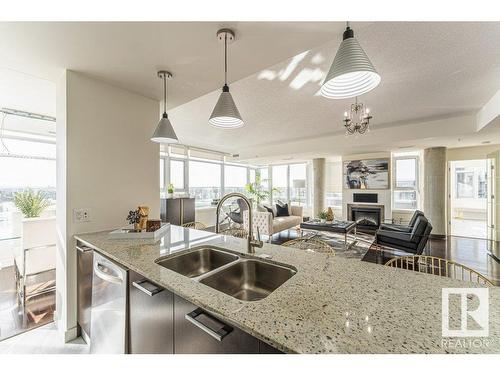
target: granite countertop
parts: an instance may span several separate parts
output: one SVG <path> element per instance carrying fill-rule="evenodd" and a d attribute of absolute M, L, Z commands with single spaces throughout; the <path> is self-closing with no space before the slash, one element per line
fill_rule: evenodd
<path fill-rule="evenodd" d="M 354 259 L 349 259 L 268 244 L 257 250 L 255 255 L 270 254 L 273 261 L 287 264 L 297 268 L 297 273 L 267 297 L 259 301 L 247 302 L 241 301 L 158 265 L 153 261 L 158 258 L 207 243 L 246 254 L 246 240 L 171 225 L 166 235 L 155 245 L 146 240 L 108 240 L 108 231 L 77 235 L 75 237 L 93 247 L 100 253 L 173 292 L 227 322 L 236 326 L 282 351 L 290 353 L 500 353 L 500 287 L 489 288 L 489 336 L 484 338 L 486 343 L 470 345 L 470 338 L 453 338 L 443 343 L 441 327 L 441 296 L 443 287 L 473 287 L 477 285 L 447 278 L 387 267 Z"/>

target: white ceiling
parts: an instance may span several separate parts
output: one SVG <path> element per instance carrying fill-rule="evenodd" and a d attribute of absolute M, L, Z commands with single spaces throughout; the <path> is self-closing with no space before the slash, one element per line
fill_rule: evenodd
<path fill-rule="evenodd" d="M 400 126 L 416 120 L 426 120 L 467 113 L 476 113 L 500 87 L 500 44 L 495 42 L 500 38 L 500 23 L 383 23 L 371 24 L 355 33 L 357 37 L 382 77 L 382 82 L 377 88 L 359 98 L 372 109 L 373 119 L 372 132 L 366 136 L 373 142 L 386 143 L 386 147 L 393 147 L 387 138 L 377 139 L 377 129 Z M 244 158 L 261 157 L 289 153 L 320 153 L 341 154 L 364 150 L 357 137 L 345 138 L 342 123 L 343 114 L 353 100 L 329 100 L 316 95 L 340 42 L 339 38 L 260 71 L 233 84 L 230 89 L 247 126 L 233 130 L 217 130 L 207 125 L 207 119 L 217 99 L 218 92 L 214 92 L 174 109 L 170 115 L 178 135 L 183 142 L 206 147 L 218 145 L 225 151 L 239 154 Z M 331 143 L 322 149 L 312 140 L 333 137 L 341 135 L 341 143 Z M 451 128 L 446 145 L 451 146 L 456 140 Z M 400 140 L 407 144 L 416 144 L 415 139 Z M 290 149 L 292 144 L 299 148 Z"/>
<path fill-rule="evenodd" d="M 229 73 L 230 81 L 238 80 L 299 53 L 337 37 L 344 27 L 343 23 L 307 22 L 88 22 L 0 22 L 0 67 L 10 68 L 55 81 L 65 68 L 78 71 L 146 96 L 161 99 L 162 95 L 162 85 L 156 74 L 157 70 L 166 69 L 173 73 L 174 79 L 169 82 L 169 108 L 175 107 L 223 86 L 223 47 L 216 39 L 217 30 L 224 27 L 234 28 L 237 42 L 229 46 L 228 56 L 230 60 Z M 365 27 L 366 23 L 356 23 L 359 28 Z"/>
<path fill-rule="evenodd" d="M 500 87 L 500 23 L 400 22 L 353 23 L 355 34 L 383 78 L 378 88 L 359 98 L 373 110 L 372 133 L 362 137 L 343 138 L 342 113 L 351 105 L 351 100 L 328 100 L 315 95 L 339 45 L 344 23 L 298 22 L 246 22 L 78 23 L 48 23 L 0 23 L 0 67 L 13 69 L 55 81 L 64 68 L 75 70 L 149 97 L 161 99 L 161 81 L 155 76 L 158 69 L 169 69 L 175 75 L 169 86 L 169 115 L 182 143 L 239 154 L 248 159 L 286 155 L 332 155 L 402 147 L 408 145 L 437 144 L 448 146 L 479 144 L 487 138 L 494 143 L 500 143 L 499 125 L 476 134 L 472 123 L 455 127 L 446 123 L 447 134 L 440 133 L 441 124 L 432 122 L 420 133 L 418 127 L 427 120 L 459 116 L 473 122 L 473 117 L 466 115 L 478 111 Z M 229 47 L 229 75 L 232 93 L 245 122 L 245 127 L 234 130 L 219 130 L 208 125 L 208 118 L 217 100 L 222 82 L 222 46 L 216 41 L 215 34 L 220 27 L 233 27 L 238 41 Z"/>

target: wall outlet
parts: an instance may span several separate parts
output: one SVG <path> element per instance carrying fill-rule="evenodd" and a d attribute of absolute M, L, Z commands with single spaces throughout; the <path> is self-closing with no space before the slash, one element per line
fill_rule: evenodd
<path fill-rule="evenodd" d="M 90 222 L 91 220 L 91 210 L 87 208 L 79 208 L 73 210 L 73 214 L 74 222 Z"/>

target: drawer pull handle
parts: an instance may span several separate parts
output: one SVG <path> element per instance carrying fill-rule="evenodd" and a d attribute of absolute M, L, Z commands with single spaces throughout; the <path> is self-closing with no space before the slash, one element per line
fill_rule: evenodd
<path fill-rule="evenodd" d="M 222 341 L 227 335 L 232 332 L 233 328 L 218 320 L 209 315 L 200 308 L 198 308 L 193 311 L 185 315 L 186 320 L 187 320 L 191 323 L 205 332 L 218 341 Z M 213 321 L 220 324 L 224 326 L 216 331 L 212 329 L 196 319 L 199 315 L 204 315 Z"/>
<path fill-rule="evenodd" d="M 165 289 L 156 285 L 145 279 L 132 283 L 134 287 L 141 291 L 142 292 L 152 297 L 153 296 L 163 291 Z"/>

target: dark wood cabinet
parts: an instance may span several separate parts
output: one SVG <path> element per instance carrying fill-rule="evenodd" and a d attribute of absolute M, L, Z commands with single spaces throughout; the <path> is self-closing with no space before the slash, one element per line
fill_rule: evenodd
<path fill-rule="evenodd" d="M 174 316 L 175 353 L 188 354 L 255 354 L 259 353 L 259 340 L 243 331 L 235 327 L 230 326 L 200 309 L 195 305 L 175 295 L 174 300 L 175 309 Z M 189 314 L 193 317 L 190 321 L 185 317 Z"/>
<path fill-rule="evenodd" d="M 160 217 L 162 222 L 168 222 L 174 225 L 182 225 L 191 222 L 195 222 L 195 198 L 162 198 L 160 208 Z"/>

